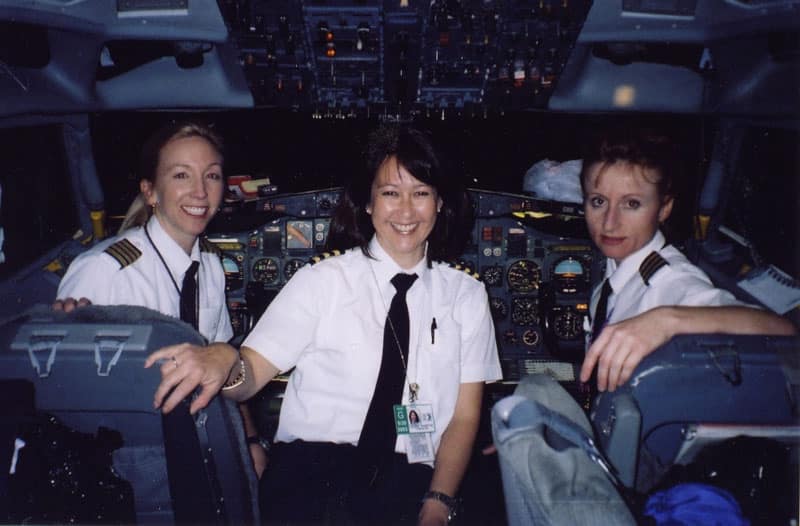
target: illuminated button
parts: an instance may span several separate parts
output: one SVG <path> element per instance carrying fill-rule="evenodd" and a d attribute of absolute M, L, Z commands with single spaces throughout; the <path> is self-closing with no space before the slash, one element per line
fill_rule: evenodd
<path fill-rule="evenodd" d="M 492 239 L 493 243 L 497 244 L 501 244 L 502 243 L 503 235 L 503 227 L 501 226 L 496 226 L 492 228 Z"/>

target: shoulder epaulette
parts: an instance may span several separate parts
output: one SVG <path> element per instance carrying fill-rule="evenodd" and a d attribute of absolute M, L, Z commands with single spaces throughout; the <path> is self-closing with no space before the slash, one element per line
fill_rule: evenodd
<path fill-rule="evenodd" d="M 340 255 L 344 252 L 335 249 L 331 251 L 325 252 L 311 257 L 308 261 L 308 265 L 313 265 L 323 260 Z"/>
<path fill-rule="evenodd" d="M 201 252 L 205 252 L 214 254 L 220 256 L 221 252 L 217 246 L 217 245 L 211 242 L 205 238 L 200 238 L 199 243 L 199 247 Z"/>
<path fill-rule="evenodd" d="M 649 286 L 649 281 L 655 273 L 663 267 L 670 264 L 657 252 L 653 251 L 643 260 L 639 268 L 639 272 L 645 284 Z"/>
<path fill-rule="evenodd" d="M 445 264 L 451 268 L 463 272 L 477 280 L 482 281 L 480 274 L 475 270 L 469 266 L 460 263 L 439 261 L 437 262 L 440 263 Z"/>
<path fill-rule="evenodd" d="M 127 239 L 122 239 L 107 247 L 104 251 L 117 261 L 120 265 L 120 268 L 124 268 L 132 263 L 140 257 L 142 253 L 136 246 Z"/>

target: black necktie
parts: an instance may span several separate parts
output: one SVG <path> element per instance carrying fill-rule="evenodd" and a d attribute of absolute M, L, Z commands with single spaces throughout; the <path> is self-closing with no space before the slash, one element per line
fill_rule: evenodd
<path fill-rule="evenodd" d="M 393 405 L 401 402 L 406 374 L 404 363 L 407 363 L 409 340 L 409 316 L 406 300 L 406 293 L 417 278 L 416 274 L 407 274 L 399 273 L 393 277 L 391 281 L 397 291 L 391 303 L 384 329 L 382 360 L 375 389 L 358 444 L 359 451 L 365 456 L 368 463 L 377 468 L 383 459 L 391 456 L 394 450 L 395 436 Z"/>
<path fill-rule="evenodd" d="M 613 291 L 609 280 L 607 277 L 603 283 L 592 326 L 592 341 L 596 340 L 603 328 L 606 322 L 608 302 L 610 296 Z"/>
<path fill-rule="evenodd" d="M 195 276 L 199 265 L 199 261 L 192 261 L 184 276 L 183 282 L 180 295 L 180 319 L 191 325 L 198 331 L 197 306 L 197 286 Z"/>

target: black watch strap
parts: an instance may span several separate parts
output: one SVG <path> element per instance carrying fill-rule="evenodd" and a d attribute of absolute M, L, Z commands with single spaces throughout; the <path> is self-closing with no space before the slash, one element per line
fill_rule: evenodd
<path fill-rule="evenodd" d="M 246 440 L 247 444 L 256 444 L 260 446 L 267 452 L 269 452 L 271 445 L 267 439 L 257 435 L 253 436 L 249 436 Z"/>
<path fill-rule="evenodd" d="M 449 511 L 448 516 L 448 521 L 452 521 L 456 514 L 458 503 L 457 499 L 444 493 L 436 491 L 428 491 L 423 495 L 422 501 L 429 500 L 436 500 L 446 505 Z"/>

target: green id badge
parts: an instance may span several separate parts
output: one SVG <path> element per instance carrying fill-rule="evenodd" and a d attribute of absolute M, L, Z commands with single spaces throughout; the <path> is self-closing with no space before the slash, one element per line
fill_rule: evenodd
<path fill-rule="evenodd" d="M 399 404 L 395 404 L 393 407 L 396 431 L 398 435 L 405 434 L 409 434 L 409 424 L 407 411 L 405 405 Z"/>

